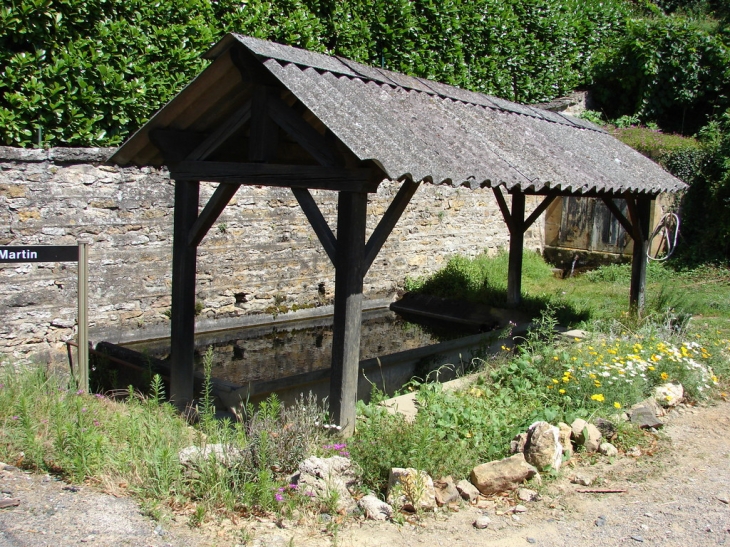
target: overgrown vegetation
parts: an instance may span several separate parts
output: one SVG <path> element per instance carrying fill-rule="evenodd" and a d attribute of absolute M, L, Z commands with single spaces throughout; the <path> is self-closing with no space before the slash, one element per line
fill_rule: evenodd
<path fill-rule="evenodd" d="M 307 506 L 313 501 L 290 488 L 286 479 L 308 455 L 325 452 L 328 437 L 322 427 L 324 412 L 313 398 L 299 400 L 285 408 L 274 395 L 255 409 L 250 404 L 241 409 L 241 421 L 215 420 L 209 382 L 199 408 L 200 420 L 196 428 L 189 426 L 172 405 L 164 401 L 163 386 L 159 376 L 155 376 L 150 394 L 145 397 L 131 390 L 123 397 L 84 394 L 56 375 L 50 375 L 39 369 L 26 368 L 17 372 L 5 365 L 0 371 L 0 459 L 28 469 L 57 473 L 73 482 L 90 481 L 112 491 L 129 492 L 140 498 L 153 516 L 172 509 L 188 514 L 193 525 L 200 524 L 213 509 L 244 515 L 257 510 L 282 512 L 293 505 Z M 178 457 L 185 448 L 186 458 Z"/>
<path fill-rule="evenodd" d="M 414 466 L 437 476 L 465 477 L 475 464 L 507 456 L 510 440 L 536 420 L 572 422 L 576 418 L 605 417 L 627 429 L 618 416 L 627 408 L 651 394 L 654 386 L 671 381 L 682 382 L 691 401 L 702 401 L 713 391 L 719 391 L 719 381 L 727 382 L 730 371 L 730 341 L 727 330 L 693 333 L 678 326 L 674 312 L 668 311 L 633 325 L 614 320 L 604 324 L 604 331 L 585 341 L 558 339 L 553 331 L 556 321 L 549 309 L 543 312 L 536 326 L 514 353 L 505 346 L 503 356 L 482 363 L 482 371 L 470 387 L 460 391 L 444 391 L 439 383 L 418 385 L 419 412 L 412 424 L 374 404 L 362 407 L 356 436 L 350 447 L 351 455 L 365 471 L 363 478 L 369 488 L 384 492 L 390 467 Z M 635 443 L 638 435 L 626 434 L 622 437 Z"/>

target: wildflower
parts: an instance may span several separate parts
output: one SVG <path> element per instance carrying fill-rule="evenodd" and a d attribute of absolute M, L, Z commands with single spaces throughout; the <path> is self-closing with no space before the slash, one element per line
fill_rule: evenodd
<path fill-rule="evenodd" d="M 19 416 L 12 416 L 12 420 L 19 420 Z"/>
<path fill-rule="evenodd" d="M 292 490 L 297 490 L 298 488 L 298 484 L 293 484 L 293 483 L 288 485 L 288 488 Z"/>
<path fill-rule="evenodd" d="M 604 395 L 602 394 L 595 394 L 591 396 L 591 400 L 593 400 L 599 402 L 603 402 L 605 399 Z"/>
<path fill-rule="evenodd" d="M 566 390 L 564 389 L 560 389 L 559 392 L 561 394 L 565 394 L 566 392 Z"/>
<path fill-rule="evenodd" d="M 620 409 L 621 408 L 621 404 L 618 402 L 614 402 L 614 406 L 616 409 Z"/>
<path fill-rule="evenodd" d="M 99 427 L 101 425 L 99 421 L 95 419 L 94 421 L 93 419 L 93 425 L 97 427 Z"/>
<path fill-rule="evenodd" d="M 554 356 L 553 359 L 554 360 L 556 361 L 560 359 L 559 358 L 558 356 Z"/>
<path fill-rule="evenodd" d="M 552 381 L 553 384 L 559 384 L 559 381 L 558 380 L 553 378 Z"/>
<path fill-rule="evenodd" d="M 504 345 L 503 346 L 502 344 L 501 349 L 505 351 L 510 351 L 510 348 Z"/>
<path fill-rule="evenodd" d="M 669 377 L 668 373 L 664 372 L 663 371 L 660 375 L 661 379 L 663 380 L 667 380 Z"/>
<path fill-rule="evenodd" d="M 275 499 L 280 502 L 283 502 L 284 498 L 283 498 L 282 494 L 278 493 L 275 495 Z"/>

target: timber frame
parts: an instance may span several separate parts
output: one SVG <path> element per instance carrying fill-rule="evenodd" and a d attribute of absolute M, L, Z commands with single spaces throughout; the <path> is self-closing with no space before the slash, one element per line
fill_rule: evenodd
<path fill-rule="evenodd" d="M 543 111 L 439 83 L 361 65 L 350 60 L 308 52 L 229 33 L 208 54 L 214 61 L 112 156 L 110 161 L 119 165 L 166 165 L 174 182 L 171 336 L 171 399 L 181 409 L 193 402 L 194 355 L 197 248 L 242 184 L 290 189 L 335 269 L 334 324 L 329 406 L 345 437 L 354 432 L 364 277 L 422 182 L 492 188 L 510 234 L 508 290 L 509 305 L 520 305 L 524 235 L 557 196 L 599 197 L 635 241 L 629 304 L 637 311 L 643 307 L 651 201 L 661 192 L 680 190 L 685 185 L 588 122 Z M 367 241 L 366 228 L 368 198 L 386 178 L 402 181 L 401 187 Z M 329 226 L 312 194 L 312 190 L 337 192 L 337 226 Z M 200 207 L 200 181 L 219 184 L 206 204 Z M 538 207 L 525 218 L 525 202 L 528 195 L 544 196 Z M 629 219 L 617 208 L 614 199 L 626 199 Z M 536 144 L 524 142 L 529 134 Z"/>

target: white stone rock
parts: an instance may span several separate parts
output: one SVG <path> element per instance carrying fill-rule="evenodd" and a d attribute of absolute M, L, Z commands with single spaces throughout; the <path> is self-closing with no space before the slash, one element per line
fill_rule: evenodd
<path fill-rule="evenodd" d="M 684 400 L 684 392 L 682 384 L 666 383 L 655 388 L 654 399 L 661 405 L 665 407 L 674 407 Z"/>
<path fill-rule="evenodd" d="M 382 521 L 391 518 L 393 513 L 393 509 L 390 505 L 373 495 L 366 495 L 358 501 L 358 504 L 367 518 L 369 519 Z"/>
<path fill-rule="evenodd" d="M 618 450 L 613 444 L 606 442 L 600 444 L 598 451 L 602 454 L 611 457 L 618 455 Z"/>

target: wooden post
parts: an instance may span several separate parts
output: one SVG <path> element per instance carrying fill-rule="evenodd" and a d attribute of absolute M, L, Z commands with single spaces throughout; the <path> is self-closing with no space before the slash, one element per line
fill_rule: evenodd
<path fill-rule="evenodd" d="M 632 234 L 633 240 L 633 250 L 630 292 L 630 308 L 632 312 L 640 314 L 644 310 L 648 243 L 650 225 L 651 199 L 641 198 L 635 200 L 635 206 L 630 208 L 633 230 Z"/>
<path fill-rule="evenodd" d="M 189 244 L 190 233 L 198 217 L 199 197 L 199 181 L 175 180 L 172 281 L 171 324 L 171 379 L 170 396 L 173 403 L 182 411 L 193 399 L 195 314 L 196 256 L 197 246 Z"/>
<path fill-rule="evenodd" d="M 329 407 L 335 421 L 342 428 L 341 433 L 346 437 L 353 434 L 355 426 L 361 321 L 367 200 L 367 193 L 340 192 L 338 199 L 338 211 L 335 292 L 332 363 Z"/>
<path fill-rule="evenodd" d="M 87 248 L 88 246 L 86 242 L 78 242 L 79 249 L 78 268 L 78 341 L 78 356 L 79 388 L 88 394 L 89 391 L 89 357 L 88 334 L 88 259 Z"/>
<path fill-rule="evenodd" d="M 525 195 L 520 192 L 515 192 L 512 197 L 510 241 L 508 271 L 507 302 L 508 306 L 515 307 L 519 305 L 521 301 L 521 286 L 522 260 L 524 239 L 525 209 Z"/>

